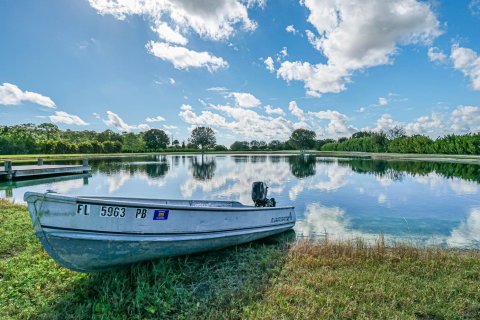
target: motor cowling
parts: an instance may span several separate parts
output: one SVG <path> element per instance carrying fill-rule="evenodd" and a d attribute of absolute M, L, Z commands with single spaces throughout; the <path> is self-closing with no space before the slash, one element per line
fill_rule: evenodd
<path fill-rule="evenodd" d="M 276 203 L 275 199 L 273 198 L 268 199 L 267 196 L 268 191 L 268 187 L 264 182 L 256 181 L 258 182 L 253 182 L 252 187 L 252 199 L 256 207 L 275 207 Z"/>

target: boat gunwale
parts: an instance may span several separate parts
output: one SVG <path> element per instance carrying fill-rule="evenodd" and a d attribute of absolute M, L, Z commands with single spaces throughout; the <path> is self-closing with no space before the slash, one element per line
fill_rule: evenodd
<path fill-rule="evenodd" d="M 246 206 L 242 204 L 242 207 L 218 207 L 201 206 L 197 207 L 184 205 L 158 204 L 152 202 L 148 203 L 121 201 L 113 199 L 111 200 L 107 197 L 99 199 L 85 197 L 64 195 L 55 193 L 45 193 L 27 192 L 24 196 L 24 200 L 32 203 L 38 200 L 42 201 L 57 202 L 63 202 L 81 204 L 102 205 L 106 205 L 139 208 L 137 207 L 152 209 L 159 209 L 157 208 L 184 211 L 223 211 L 221 212 L 230 211 L 234 212 L 243 211 L 260 211 L 279 210 L 294 209 L 294 206 L 270 207 L 262 207 Z M 222 201 L 212 200 L 212 202 L 228 202 L 232 203 L 232 201 Z M 193 201 L 203 201 L 208 202 L 208 200 L 190 200 Z M 180 200 L 183 201 L 191 201 L 189 200 Z M 33 200 L 29 198 L 36 198 Z"/>

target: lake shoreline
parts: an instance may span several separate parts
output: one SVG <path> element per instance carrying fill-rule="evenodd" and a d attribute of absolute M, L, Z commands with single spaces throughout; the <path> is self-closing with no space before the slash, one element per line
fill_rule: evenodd
<path fill-rule="evenodd" d="M 354 152 L 332 151 L 321 151 L 309 150 L 304 153 L 322 157 L 333 157 L 348 158 L 350 157 L 390 161 L 394 160 L 407 161 L 453 162 L 460 163 L 480 164 L 480 155 L 465 155 L 443 154 L 409 154 L 387 153 Z M 80 160 L 85 157 L 92 159 L 102 159 L 126 157 L 136 157 L 154 155 L 202 155 L 201 151 L 180 151 L 176 152 L 168 151 L 163 152 L 139 153 L 123 153 L 101 154 L 45 154 L 23 155 L 0 155 L 0 165 L 6 160 L 11 160 L 17 163 L 36 161 L 37 158 L 42 158 L 46 161 L 75 160 Z M 239 155 L 301 155 L 300 151 L 296 150 L 284 150 L 282 151 L 206 151 L 204 155 Z"/>
<path fill-rule="evenodd" d="M 342 318 L 394 318 L 449 319 L 476 318 L 480 316 L 480 251 L 417 247 L 406 245 L 387 247 L 381 237 L 372 247 L 361 240 L 337 242 L 333 241 L 301 241 L 293 243 L 291 233 L 219 251 L 185 257 L 172 258 L 142 263 L 99 274 L 85 274 L 73 272 L 61 267 L 48 257 L 35 237 L 26 206 L 0 200 L 0 301 L 8 302 L 0 306 L 0 318 L 22 319 L 27 318 L 53 319 L 74 318 L 82 319 L 101 318 L 185 318 L 238 319 L 315 318 L 319 319 Z"/>

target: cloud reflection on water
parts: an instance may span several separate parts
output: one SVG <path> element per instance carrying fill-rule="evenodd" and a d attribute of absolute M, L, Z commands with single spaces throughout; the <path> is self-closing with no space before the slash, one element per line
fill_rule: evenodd
<path fill-rule="evenodd" d="M 453 247 L 473 247 L 477 248 L 480 247 L 480 207 L 476 207 L 471 209 L 468 216 L 466 220 L 462 221 L 459 226 L 453 229 L 450 236 L 447 240 L 448 246 Z"/>

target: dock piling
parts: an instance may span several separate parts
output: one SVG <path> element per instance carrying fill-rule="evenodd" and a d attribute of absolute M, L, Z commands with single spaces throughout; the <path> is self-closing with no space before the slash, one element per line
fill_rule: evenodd
<path fill-rule="evenodd" d="M 12 180 L 13 176 L 12 161 L 10 160 L 5 160 L 4 162 L 4 166 L 6 173 L 7 171 L 6 179 L 8 180 Z"/>
<path fill-rule="evenodd" d="M 43 166 L 43 158 L 38 158 L 37 161 L 37 165 L 39 166 Z"/>
<path fill-rule="evenodd" d="M 84 167 L 88 167 L 89 165 L 87 156 L 86 158 L 85 156 L 82 160 L 82 164 Z M 86 171 L 82 171 L 85 173 L 89 172 L 89 170 L 84 170 Z"/>

